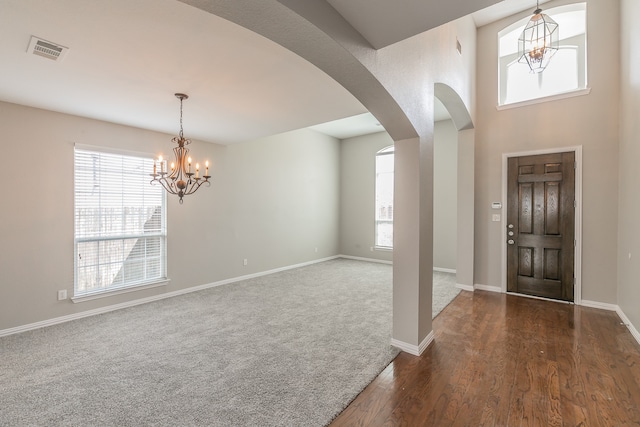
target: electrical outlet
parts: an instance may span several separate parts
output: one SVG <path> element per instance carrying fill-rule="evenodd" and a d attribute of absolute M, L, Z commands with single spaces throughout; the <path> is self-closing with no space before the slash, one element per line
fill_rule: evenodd
<path fill-rule="evenodd" d="M 59 301 L 66 300 L 67 298 L 67 290 L 58 290 L 57 293 L 57 298 Z"/>
<path fill-rule="evenodd" d="M 246 266 L 248 265 L 248 260 L 246 259 L 243 260 L 243 265 Z"/>

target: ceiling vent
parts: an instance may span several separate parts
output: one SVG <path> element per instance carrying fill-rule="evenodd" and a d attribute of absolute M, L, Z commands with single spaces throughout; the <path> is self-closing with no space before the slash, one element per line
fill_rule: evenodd
<path fill-rule="evenodd" d="M 31 35 L 31 39 L 28 47 L 27 52 L 36 55 L 56 61 L 61 61 L 64 57 L 69 49 L 68 48 L 39 38 Z"/>

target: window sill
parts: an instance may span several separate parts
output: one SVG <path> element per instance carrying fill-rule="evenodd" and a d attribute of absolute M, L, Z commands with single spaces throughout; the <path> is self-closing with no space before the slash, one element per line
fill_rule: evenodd
<path fill-rule="evenodd" d="M 590 94 L 591 88 L 587 88 L 571 91 L 549 96 L 534 99 L 512 103 L 495 106 L 497 110 L 500 111 L 508 109 L 515 108 L 547 102 L 563 99 L 586 95 Z"/>
<path fill-rule="evenodd" d="M 374 250 L 376 251 L 391 252 L 393 251 L 393 249 L 392 247 L 388 247 L 374 246 Z"/>
<path fill-rule="evenodd" d="M 117 295 L 132 292 L 148 289 L 164 286 L 166 286 L 171 279 L 164 279 L 157 282 L 147 283 L 126 287 L 113 289 L 113 290 L 100 291 L 81 295 L 72 297 L 71 299 L 73 303 L 79 303 L 83 302 Z"/>

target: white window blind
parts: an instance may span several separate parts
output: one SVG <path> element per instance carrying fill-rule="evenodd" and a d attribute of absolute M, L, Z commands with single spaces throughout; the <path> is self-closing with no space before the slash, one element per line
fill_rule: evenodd
<path fill-rule="evenodd" d="M 153 283 L 166 279 L 166 219 L 165 196 L 162 187 L 150 185 L 150 174 L 153 169 L 153 159 L 84 149 L 76 147 L 75 152 L 75 296 L 91 295 L 124 288 Z"/>

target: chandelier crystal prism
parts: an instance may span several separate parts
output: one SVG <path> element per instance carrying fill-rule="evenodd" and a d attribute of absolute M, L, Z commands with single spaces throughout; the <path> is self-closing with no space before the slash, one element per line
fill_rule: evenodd
<path fill-rule="evenodd" d="M 190 144 L 191 140 L 184 138 L 183 125 L 183 100 L 188 99 L 188 95 L 180 93 L 174 94 L 180 101 L 180 131 L 177 137 L 172 138 L 172 142 L 176 143 L 178 146 L 173 149 L 175 157 L 175 161 L 170 164 L 169 171 L 166 166 L 166 161 L 161 155 L 154 163 L 151 185 L 159 183 L 168 193 L 179 196 L 179 203 L 183 204 L 183 196 L 195 193 L 204 182 L 210 187 L 209 162 L 205 162 L 205 174 L 200 178 L 200 165 L 196 162 L 194 172 L 192 172 L 192 160 L 189 156 L 189 150 L 186 146 Z"/>
<path fill-rule="evenodd" d="M 532 17 L 525 27 L 518 40 L 518 51 L 519 57 L 518 62 L 527 64 L 532 73 L 540 73 L 547 67 L 551 58 L 557 51 L 559 47 L 559 28 L 557 23 L 547 15 L 542 13 L 542 9 L 539 8 L 539 1 L 536 2 L 537 9 L 533 13 Z"/>

